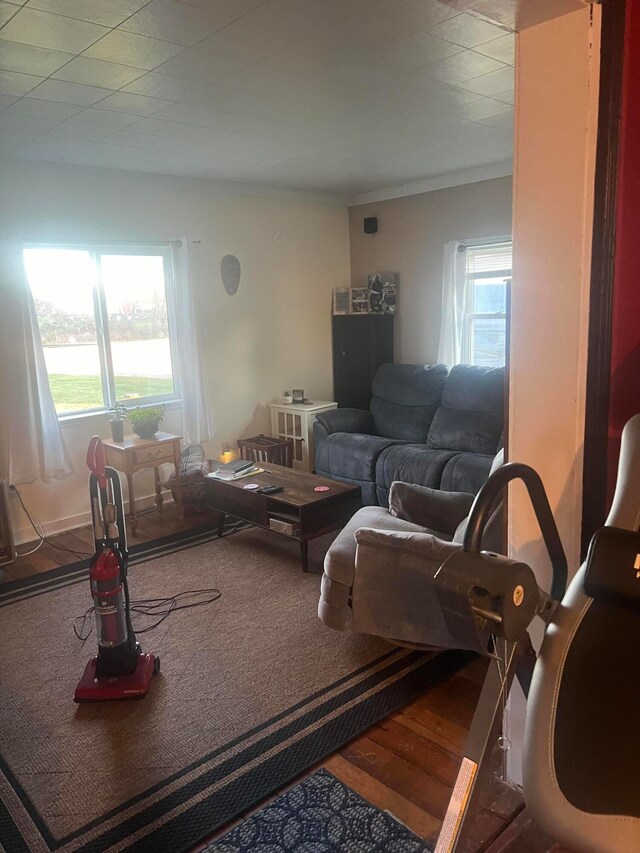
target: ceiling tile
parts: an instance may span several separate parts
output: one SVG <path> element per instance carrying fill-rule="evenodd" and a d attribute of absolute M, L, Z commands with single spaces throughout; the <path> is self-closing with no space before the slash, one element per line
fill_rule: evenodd
<path fill-rule="evenodd" d="M 466 120 L 476 121 L 506 113 L 512 113 L 512 109 L 510 105 L 502 103 L 494 99 L 486 97 L 469 103 L 456 105 L 450 110 L 451 114 Z"/>
<path fill-rule="evenodd" d="M 7 23 L 19 10 L 19 7 L 11 3 L 5 2 L 0 2 L 0 27 Z"/>
<path fill-rule="evenodd" d="M 135 126 L 135 133 L 146 133 L 156 136 L 173 138 L 202 144 L 223 146 L 226 150 L 231 151 L 235 148 L 239 149 L 245 140 L 241 135 L 210 128 L 200 127 L 174 122 L 159 120 L 154 117 L 141 119 Z"/>
<path fill-rule="evenodd" d="M 33 138 L 33 134 L 16 132 L 9 130 L 0 130 L 0 153 L 5 154 L 17 153 L 21 154 L 25 145 Z"/>
<path fill-rule="evenodd" d="M 503 92 L 498 92 L 492 96 L 497 100 L 509 104 L 513 105 L 515 100 L 515 93 L 513 88 L 511 90 Z"/>
<path fill-rule="evenodd" d="M 59 119 L 45 118 L 27 115 L 11 114 L 7 111 L 0 114 L 0 129 L 5 129 L 17 132 L 29 133 L 33 135 L 38 135 L 45 132 L 59 123 Z"/>
<path fill-rule="evenodd" d="M 445 5 L 437 0 L 390 0 L 377 0 L 372 9 L 371 0 L 369 0 L 366 12 L 366 17 L 377 17 L 384 22 L 400 21 L 412 31 L 419 31 L 424 30 L 459 14 L 457 10 Z M 369 15 L 372 10 L 375 15 Z"/>
<path fill-rule="evenodd" d="M 98 25 L 51 14 L 34 9 L 23 7 L 0 31 L 0 39 L 71 53 L 79 53 L 108 32 L 107 28 Z"/>
<path fill-rule="evenodd" d="M 257 117 L 228 112 L 222 110 L 208 109 L 187 104 L 175 103 L 156 114 L 156 118 L 204 127 L 209 127 L 232 132 L 259 135 L 267 139 L 283 134 L 290 137 L 293 130 L 289 127 L 283 128 L 275 123 Z"/>
<path fill-rule="evenodd" d="M 507 34 L 475 47 L 474 49 L 478 52 L 491 57 L 512 66 L 515 64 L 515 34 Z"/>
<path fill-rule="evenodd" d="M 17 96 L 13 96 L 2 94 L 0 94 L 0 110 L 3 110 L 11 104 L 15 102 Z"/>
<path fill-rule="evenodd" d="M 47 131 L 46 135 L 56 137 L 81 140 L 100 140 L 112 133 L 112 129 L 92 125 L 76 123 L 71 123 L 66 121 Z"/>
<path fill-rule="evenodd" d="M 145 70 L 130 66 L 94 59 L 84 56 L 78 56 L 52 76 L 57 79 L 117 90 L 143 75 Z"/>
<path fill-rule="evenodd" d="M 131 130 L 125 129 L 109 136 L 105 141 L 111 144 L 125 145 L 129 147 L 159 151 L 187 156 L 204 156 L 211 162 L 217 162 L 221 157 L 220 153 L 210 146 L 179 139 L 136 133 L 135 127 Z"/>
<path fill-rule="evenodd" d="M 21 96 L 26 94 L 42 82 L 44 78 L 36 76 L 8 71 L 0 71 L 0 94 L 16 96 Z"/>
<path fill-rule="evenodd" d="M 0 81 L 10 92 L 31 90 L 26 97 L 0 93 L 0 149 L 18 157 L 158 173 L 198 176 L 336 192 L 369 190 L 508 159 L 512 148 L 510 68 L 514 39 L 487 21 L 438 0 L 96 0 L 32 0 L 0 30 Z M 11 0 L 0 0 L 0 15 L 4 15 Z M 59 40 L 73 37 L 75 43 L 62 48 Z"/>
<path fill-rule="evenodd" d="M 427 30 L 430 34 L 447 40 L 464 47 L 471 48 L 499 37 L 505 34 L 505 30 L 497 25 L 467 13 L 463 13 L 456 16 L 434 26 Z"/>
<path fill-rule="evenodd" d="M 377 54 L 374 60 L 378 65 L 383 63 L 392 67 L 410 71 L 420 68 L 430 63 L 438 61 L 463 50 L 458 46 L 425 33 L 420 32 L 408 38 L 382 48 Z"/>
<path fill-rule="evenodd" d="M 84 52 L 89 57 L 123 64 L 147 70 L 151 70 L 174 56 L 183 49 L 180 45 L 118 30 L 114 30 Z"/>
<path fill-rule="evenodd" d="M 65 53 L 7 41 L 0 41 L 0 69 L 14 71 L 47 77 L 73 58 L 73 54 Z"/>
<path fill-rule="evenodd" d="M 157 72 L 178 77 L 200 81 L 210 84 L 217 79 L 225 79 L 235 72 L 246 67 L 248 62 L 245 56 L 237 51 L 229 50 L 220 50 L 213 52 L 197 46 L 184 51 L 157 68 Z"/>
<path fill-rule="evenodd" d="M 225 21 L 216 14 L 215 8 L 198 8 L 171 0 L 153 0 L 121 25 L 121 29 L 129 32 L 174 42 L 190 47 L 225 26 Z"/>
<path fill-rule="evenodd" d="M 209 9 L 215 7 L 217 14 L 231 17 L 228 23 L 243 16 L 252 10 L 268 1 L 269 0 L 176 0 L 181 3 L 198 8 Z"/>
<path fill-rule="evenodd" d="M 508 65 L 502 68 L 468 80 L 460 84 L 460 87 L 477 94 L 489 96 L 497 96 L 502 93 L 508 93 L 514 90 L 514 69 Z"/>
<path fill-rule="evenodd" d="M 111 90 L 57 80 L 47 79 L 32 93 L 36 98 L 84 106 L 89 106 L 111 94 Z"/>
<path fill-rule="evenodd" d="M 68 120 L 68 123 L 75 123 L 94 126 L 114 130 L 130 125 L 138 121 L 138 117 L 133 115 L 102 110 L 98 110 L 94 108 L 88 108 L 78 113 Z"/>
<path fill-rule="evenodd" d="M 140 95 L 123 92 L 116 92 L 103 100 L 97 106 L 98 109 L 103 109 L 143 116 L 150 115 L 164 108 L 169 107 L 172 103 L 171 101 Z"/>
<path fill-rule="evenodd" d="M 202 48 L 214 52 L 234 52 L 243 56 L 247 65 L 264 59 L 313 35 L 340 21 L 348 12 L 349 4 L 345 4 L 343 0 L 323 0 L 322 4 L 314 0 L 271 0 L 200 43 Z"/>
<path fill-rule="evenodd" d="M 30 97 L 23 97 L 4 112 L 11 115 L 26 115 L 46 119 L 54 119 L 58 121 L 62 121 L 79 112 L 82 108 L 76 105 L 69 104 L 37 99 Z"/>
<path fill-rule="evenodd" d="M 28 4 L 29 8 L 37 9 L 84 21 L 96 23 L 109 27 L 115 27 L 142 7 L 148 0 L 67 0 L 66 0 L 29 0 Z"/>
<path fill-rule="evenodd" d="M 439 81 L 451 85 L 456 85 L 488 73 L 505 69 L 504 65 L 494 60 L 471 51 L 466 50 L 426 66 L 420 72 L 420 77 Z M 507 69 L 512 73 L 512 69 Z"/>
<path fill-rule="evenodd" d="M 514 123 L 514 113 L 512 108 L 507 111 L 499 114 L 493 115 L 480 119 L 481 123 L 501 130 L 513 137 Z"/>

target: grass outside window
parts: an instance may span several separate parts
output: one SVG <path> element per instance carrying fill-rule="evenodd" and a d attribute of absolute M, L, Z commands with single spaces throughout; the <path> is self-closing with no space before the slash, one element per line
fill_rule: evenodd
<path fill-rule="evenodd" d="M 61 414 L 71 411 L 78 411 L 104 407 L 101 380 L 99 376 L 59 374 L 49 374 L 49 378 L 52 395 L 57 412 Z M 173 390 L 172 378 L 152 377 L 116 376 L 117 387 L 122 393 L 122 401 L 126 407 L 129 402 L 134 406 L 138 404 L 139 398 L 170 394 Z"/>

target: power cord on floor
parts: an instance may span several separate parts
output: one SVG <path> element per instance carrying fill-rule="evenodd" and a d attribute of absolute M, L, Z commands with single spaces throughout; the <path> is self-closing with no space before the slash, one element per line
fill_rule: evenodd
<path fill-rule="evenodd" d="M 33 517 L 26 507 L 22 498 L 15 485 L 9 487 L 17 496 L 22 508 L 26 515 L 40 541 L 36 547 L 29 551 L 16 553 L 18 557 L 26 557 L 38 550 L 45 542 L 53 548 L 69 553 L 81 559 L 92 556 L 91 552 L 80 552 L 64 546 L 57 544 L 45 535 L 43 528 L 39 521 Z"/>
<path fill-rule="evenodd" d="M 158 627 L 170 614 L 179 610 L 188 609 L 213 603 L 221 597 L 221 591 L 215 588 L 206 588 L 199 590 L 187 590 L 170 597 L 165 598 L 132 600 L 130 604 L 130 610 L 132 617 L 136 614 L 141 617 L 156 618 L 151 624 L 139 626 L 133 625 L 135 634 L 145 633 Z M 95 607 L 91 606 L 86 612 L 74 619 L 73 628 L 74 633 L 84 644 L 94 630 L 94 618 Z M 202 597 L 198 600 L 181 603 L 186 597 Z"/>

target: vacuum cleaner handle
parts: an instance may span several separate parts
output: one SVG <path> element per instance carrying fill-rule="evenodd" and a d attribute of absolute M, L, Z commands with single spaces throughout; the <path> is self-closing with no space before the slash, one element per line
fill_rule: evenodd
<path fill-rule="evenodd" d="M 106 469 L 106 451 L 99 436 L 93 436 L 90 441 L 87 452 L 86 463 L 90 470 L 97 478 L 99 487 L 101 491 L 106 490 L 107 485 L 105 467 Z"/>

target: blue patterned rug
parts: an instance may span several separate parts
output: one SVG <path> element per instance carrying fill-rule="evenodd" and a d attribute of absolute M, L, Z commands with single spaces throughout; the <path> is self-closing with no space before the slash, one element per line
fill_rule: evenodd
<path fill-rule="evenodd" d="M 429 853 L 433 849 L 387 813 L 372 805 L 328 772 L 321 769 L 277 798 L 273 802 L 245 820 L 226 835 L 206 848 L 205 853 L 246 853 L 258 851 L 265 853 L 360 853 Z"/>

